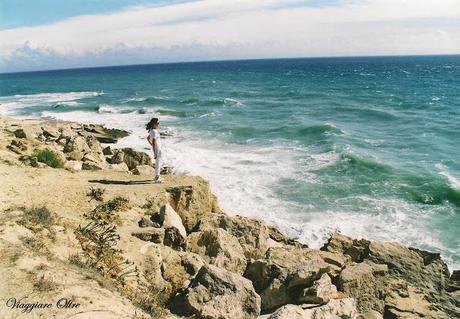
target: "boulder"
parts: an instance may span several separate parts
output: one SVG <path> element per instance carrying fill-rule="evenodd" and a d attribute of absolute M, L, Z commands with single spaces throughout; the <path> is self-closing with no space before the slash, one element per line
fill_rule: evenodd
<path fill-rule="evenodd" d="M 111 155 L 110 156 L 114 154 L 110 146 L 106 146 L 108 147 L 103 148 L 103 151 L 102 149 L 103 154 L 107 156 L 107 155 Z"/>
<path fill-rule="evenodd" d="M 155 171 L 154 168 L 148 165 L 138 165 L 131 171 L 133 175 L 140 175 L 153 176 L 155 175 Z"/>
<path fill-rule="evenodd" d="M 161 244 L 162 244 L 164 239 L 165 231 L 163 228 L 147 227 L 148 228 L 143 228 L 135 231 L 131 233 L 131 235 L 145 241 Z"/>
<path fill-rule="evenodd" d="M 16 138 L 22 139 L 26 139 L 30 140 L 34 139 L 37 135 L 33 130 L 23 127 L 25 128 L 19 128 L 13 131 L 13 135 L 14 134 Z"/>
<path fill-rule="evenodd" d="M 101 161 L 99 157 L 91 153 L 88 153 L 84 155 L 82 159 L 83 162 L 88 162 L 100 164 L 102 166 L 103 166 L 104 162 Z"/>
<path fill-rule="evenodd" d="M 220 268 L 210 265 L 204 265 L 193 279 L 187 289 L 175 298 L 176 307 L 172 308 L 177 311 L 179 307 L 183 309 L 186 315 L 193 315 L 198 318 L 241 319 L 257 318 L 260 313 L 260 298 L 255 291 L 250 281 L 236 274 Z"/>
<path fill-rule="evenodd" d="M 165 245 L 174 249 L 184 251 L 186 248 L 186 240 L 184 237 L 176 227 L 165 228 L 164 242 L 164 246 Z"/>
<path fill-rule="evenodd" d="M 282 307 L 270 315 L 267 319 L 358 319 L 358 313 L 354 299 L 350 298 L 345 298 L 343 299 L 331 300 L 325 305 L 318 307 L 312 307 L 304 310 L 301 306 L 291 305 L 287 305 Z"/>
<path fill-rule="evenodd" d="M 384 279 L 382 276 L 388 273 L 387 265 L 377 264 L 368 261 L 361 263 L 356 263 L 348 264 L 341 273 L 338 279 L 338 286 L 340 290 L 344 292 L 349 296 L 355 298 L 357 302 L 358 308 L 361 312 L 373 310 L 383 313 L 384 309 L 384 301 L 386 293 Z"/>
<path fill-rule="evenodd" d="M 171 285 L 171 295 L 174 296 L 177 292 L 177 291 L 186 289 L 189 285 L 191 280 L 198 272 L 205 263 L 200 256 L 189 252 L 179 251 L 174 250 L 166 246 L 162 246 L 161 249 L 162 262 L 161 267 L 162 277 Z"/>
<path fill-rule="evenodd" d="M 121 172 L 125 172 L 129 173 L 129 170 L 126 164 L 125 163 L 122 163 L 118 164 L 108 164 L 108 168 L 115 171 Z"/>
<path fill-rule="evenodd" d="M 197 179 L 197 182 L 192 186 L 180 186 L 167 188 L 168 200 L 173 209 L 179 214 L 188 233 L 199 227 L 200 224 L 204 224 L 211 219 L 211 213 L 215 211 L 218 207 L 216 204 L 215 199 L 210 190 L 209 183 L 202 179 Z"/>
<path fill-rule="evenodd" d="M 117 164 L 124 163 L 124 154 L 122 150 L 118 149 L 114 149 L 113 151 L 113 155 L 111 157 L 107 157 L 107 161 L 112 164 Z"/>
<path fill-rule="evenodd" d="M 85 170 L 101 170 L 105 168 L 101 163 L 97 163 L 88 161 L 82 163 L 82 169 Z"/>
<path fill-rule="evenodd" d="M 43 163 L 39 163 L 36 157 L 27 155 L 23 155 L 19 157 L 19 160 L 25 165 L 34 167 L 38 167 L 40 166 L 38 165 Z"/>
<path fill-rule="evenodd" d="M 228 233 L 237 238 L 244 250 L 245 256 L 248 258 L 252 258 L 257 259 L 262 258 L 269 247 L 269 231 L 268 227 L 259 221 L 241 216 L 230 216 L 223 214 L 214 214 L 213 219 L 216 226 L 226 230 Z"/>
<path fill-rule="evenodd" d="M 167 205 L 162 206 L 160 210 L 159 216 L 162 227 L 166 228 L 170 228 L 171 227 L 176 228 L 179 232 L 179 233 L 184 239 L 188 236 L 187 235 L 185 228 L 183 225 L 181 217 L 174 210 L 169 204 L 165 204 Z"/>
<path fill-rule="evenodd" d="M 40 127 L 42 128 L 43 133 L 42 133 L 47 140 L 55 140 L 59 138 L 60 134 L 60 133 L 56 127 L 53 127 L 49 125 L 48 125 Z"/>
<path fill-rule="evenodd" d="M 67 140 L 67 143 L 64 148 L 64 152 L 68 153 L 71 152 L 76 152 L 85 153 L 89 151 L 90 149 L 86 142 L 86 141 L 83 137 L 79 136 L 74 136 L 74 137 Z"/>
<path fill-rule="evenodd" d="M 73 128 L 67 127 L 61 127 L 59 130 L 60 133 L 59 140 L 69 140 L 76 137 L 77 136 L 77 132 L 72 129 Z"/>
<path fill-rule="evenodd" d="M 312 286 L 304 289 L 298 301 L 305 303 L 322 304 L 326 304 L 329 300 L 337 297 L 337 290 L 336 286 L 332 284 L 331 279 L 328 274 L 324 273 L 319 279 L 314 282 Z"/>
<path fill-rule="evenodd" d="M 123 148 L 124 157 L 123 159 L 126 164 L 127 164 L 129 169 L 132 170 L 138 166 L 141 165 L 146 165 L 150 166 L 152 165 L 151 158 L 144 152 L 140 152 L 136 151 L 132 148 Z"/>
<path fill-rule="evenodd" d="M 449 313 L 435 306 L 429 301 L 424 292 L 417 287 L 412 286 L 402 279 L 391 279 L 387 281 L 388 289 L 388 294 L 385 299 L 385 305 L 384 318 L 423 318 L 442 319 L 455 318 L 455 316 L 459 314 L 458 310 L 453 310 Z"/>
<path fill-rule="evenodd" d="M 187 239 L 187 250 L 200 255 L 208 262 L 214 265 L 239 274 L 243 274 L 246 268 L 247 262 L 243 249 L 236 238 L 223 229 L 217 228 L 219 229 L 208 229 L 190 234 Z"/>
<path fill-rule="evenodd" d="M 297 304 L 301 302 L 305 289 L 310 287 L 326 273 L 330 276 L 335 278 L 340 272 L 345 265 L 345 259 L 342 255 L 294 246 L 270 247 L 263 259 L 255 260 L 248 266 L 244 276 L 252 281 L 256 290 L 261 296 L 263 311 L 272 310 L 289 303 Z"/>
<path fill-rule="evenodd" d="M 125 153 L 122 152 L 124 151 L 117 149 L 115 149 L 112 151 L 113 155 L 106 158 L 107 162 L 111 164 L 118 164 L 122 163 L 127 164 L 125 163 L 124 163 L 124 159 Z"/>
<path fill-rule="evenodd" d="M 155 227 L 157 228 L 161 227 L 160 224 L 157 223 L 151 220 L 150 216 L 143 216 L 138 222 L 138 226 L 142 228 L 151 227 Z"/>
<path fill-rule="evenodd" d="M 66 161 L 64 165 L 64 168 L 70 171 L 78 171 L 82 170 L 82 163 L 81 161 L 71 160 L 70 161 Z"/>
<path fill-rule="evenodd" d="M 361 262 L 368 256 L 369 252 L 369 247 L 370 241 L 365 240 L 363 239 L 359 240 L 351 238 L 336 232 L 337 233 L 332 234 L 328 241 L 320 250 L 343 254 L 349 257 L 351 261 L 357 262 Z"/>
<path fill-rule="evenodd" d="M 88 124 L 83 126 L 84 131 L 80 133 L 84 134 L 87 133 L 94 137 L 101 143 L 116 143 L 118 139 L 125 137 L 130 134 L 126 131 L 118 129 L 108 129 L 101 125 Z"/>

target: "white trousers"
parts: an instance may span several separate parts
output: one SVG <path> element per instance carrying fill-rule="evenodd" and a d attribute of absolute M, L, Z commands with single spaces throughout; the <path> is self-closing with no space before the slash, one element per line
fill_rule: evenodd
<path fill-rule="evenodd" d="M 160 176 L 161 168 L 161 153 L 156 153 L 158 154 L 155 160 L 155 173 L 156 177 Z"/>

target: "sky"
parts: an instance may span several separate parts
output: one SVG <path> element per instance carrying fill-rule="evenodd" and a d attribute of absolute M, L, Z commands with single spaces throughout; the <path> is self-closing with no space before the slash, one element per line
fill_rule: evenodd
<path fill-rule="evenodd" d="M 437 54 L 460 54 L 460 0 L 196 0 L 155 0 L 68 0 L 64 1 L 44 0 L 0 0 L 0 72 L 8 72 L 134 64 L 236 59 L 336 56 Z"/>

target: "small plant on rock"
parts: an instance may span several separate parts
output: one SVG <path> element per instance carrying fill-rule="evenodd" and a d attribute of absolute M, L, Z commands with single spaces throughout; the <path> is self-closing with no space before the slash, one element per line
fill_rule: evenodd
<path fill-rule="evenodd" d="M 38 162 L 40 162 L 44 163 L 48 166 L 54 168 L 61 168 L 65 165 L 64 164 L 63 162 L 56 153 L 50 150 L 46 149 L 34 152 L 32 156 L 36 158 Z"/>
<path fill-rule="evenodd" d="M 91 212 L 85 215 L 88 219 L 98 221 L 112 222 L 116 220 L 117 216 L 115 213 L 129 208 L 129 200 L 121 196 L 117 196 L 111 200 L 100 204 L 94 208 Z"/>
<path fill-rule="evenodd" d="M 94 200 L 99 201 L 103 201 L 103 195 L 105 191 L 104 189 L 100 188 L 91 188 L 87 193 L 86 195 L 91 198 L 90 199 L 89 201 Z"/>
<path fill-rule="evenodd" d="M 121 250 L 116 247 L 120 237 L 116 232 L 116 226 L 108 224 L 103 221 L 97 221 L 93 220 L 84 226 L 79 226 L 75 232 L 76 236 L 80 243 L 87 265 L 100 271 L 105 277 L 113 279 L 124 285 L 127 278 L 132 277 L 138 277 L 138 269 L 133 263 L 123 258 Z"/>

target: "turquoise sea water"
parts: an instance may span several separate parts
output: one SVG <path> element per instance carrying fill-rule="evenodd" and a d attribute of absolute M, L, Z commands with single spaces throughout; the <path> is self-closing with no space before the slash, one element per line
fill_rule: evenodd
<path fill-rule="evenodd" d="M 175 166 L 178 172 L 202 175 L 209 179 L 224 209 L 229 212 L 257 217 L 279 226 L 286 232 L 315 247 L 320 246 L 332 231 L 339 230 L 352 236 L 395 241 L 442 253 L 452 269 L 460 267 L 460 56 L 421 57 L 330 58 L 217 62 L 99 68 L 0 75 L 0 114 L 22 117 L 43 117 L 101 123 L 130 130 L 133 134 L 120 142 L 120 146 L 129 145 L 142 149 L 146 148 L 143 125 L 151 116 L 159 116 L 164 129 L 173 134 L 163 142 L 167 163 Z"/>

